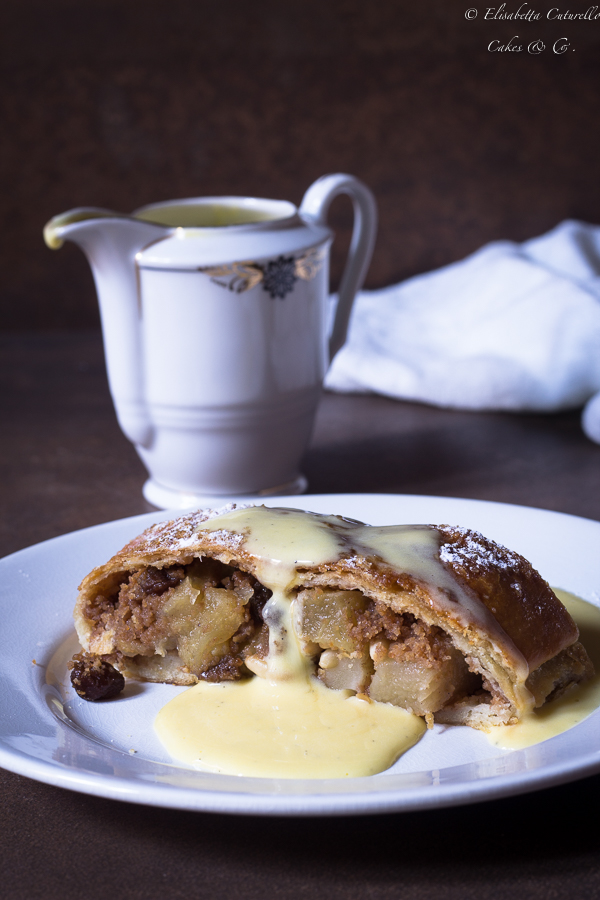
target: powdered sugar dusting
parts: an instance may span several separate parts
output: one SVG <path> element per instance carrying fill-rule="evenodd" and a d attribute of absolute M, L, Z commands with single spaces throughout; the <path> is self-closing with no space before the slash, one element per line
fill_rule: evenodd
<path fill-rule="evenodd" d="M 232 511 L 237 508 L 244 508 L 253 504 L 241 504 L 230 503 L 217 509 L 202 509 L 170 521 L 156 523 L 128 545 L 122 552 L 131 550 L 143 544 L 146 551 L 151 553 L 167 550 L 173 552 L 191 550 L 195 547 L 198 541 L 198 533 L 203 523 Z M 223 531 L 218 534 L 228 538 L 227 543 L 231 546 L 238 547 L 243 541 L 240 535 L 233 535 L 229 532 Z"/>
<path fill-rule="evenodd" d="M 518 568 L 523 559 L 516 553 L 499 544 L 493 543 L 479 533 L 460 527 L 438 526 L 441 533 L 459 534 L 461 538 L 460 543 L 444 543 L 440 546 L 439 555 L 443 562 L 458 564 L 472 569 L 476 566 L 486 569 L 492 568 L 509 569 Z"/>
<path fill-rule="evenodd" d="M 246 536 L 240 533 L 237 533 L 224 529 L 212 530 L 210 532 L 211 538 L 230 548 L 237 548 L 244 544 Z"/>

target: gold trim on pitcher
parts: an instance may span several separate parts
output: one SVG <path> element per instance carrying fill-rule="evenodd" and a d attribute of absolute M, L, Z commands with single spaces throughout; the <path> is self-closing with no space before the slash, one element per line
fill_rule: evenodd
<path fill-rule="evenodd" d="M 199 271 L 209 276 L 213 282 L 235 293 L 243 293 L 261 284 L 263 289 L 273 298 L 282 299 L 293 290 L 295 282 L 299 279 L 311 281 L 322 267 L 327 251 L 327 246 L 321 246 L 310 250 L 299 257 L 281 256 L 264 264 L 248 261 L 199 268 Z"/>

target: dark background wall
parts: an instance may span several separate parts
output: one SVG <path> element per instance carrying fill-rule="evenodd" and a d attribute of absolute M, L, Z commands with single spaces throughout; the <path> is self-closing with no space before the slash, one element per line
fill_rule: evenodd
<path fill-rule="evenodd" d="M 84 257 L 71 245 L 54 254 L 41 243 L 42 225 L 54 214 L 79 205 L 105 206 L 127 211 L 148 202 L 182 196 L 235 193 L 299 200 L 316 177 L 331 171 L 348 171 L 360 177 L 374 189 L 380 208 L 380 234 L 367 286 L 381 286 L 462 257 L 493 238 L 523 239 L 544 232 L 566 216 L 600 222 L 600 98 L 600 21 L 546 21 L 547 10 L 585 12 L 589 3 L 539 0 L 530 5 L 510 0 L 504 11 L 540 12 L 539 21 L 484 20 L 486 6 L 475 0 L 210 0 L 3 0 L 0 16 L 1 79 L 1 328 L 46 329 L 93 327 L 99 323 L 92 282 Z M 332 273 L 337 277 L 351 219 L 344 199 L 331 212 L 341 235 Z M 522 51 L 489 52 L 492 39 L 502 44 L 517 34 Z M 563 54 L 553 53 L 553 41 L 565 37 L 570 44 Z M 527 45 L 538 38 L 546 45 L 542 53 L 528 53 Z M 471 4 L 479 13 L 471 22 L 464 15 Z"/>

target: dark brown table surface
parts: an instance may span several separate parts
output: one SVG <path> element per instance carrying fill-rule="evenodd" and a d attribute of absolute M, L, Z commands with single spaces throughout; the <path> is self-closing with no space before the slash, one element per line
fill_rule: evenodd
<path fill-rule="evenodd" d="M 89 898 L 252 898 L 274 897 L 381 898 L 589 898 L 600 894 L 600 843 L 595 823 L 600 806 L 600 776 L 518 797 L 428 812 L 340 819 L 270 819 L 197 814 L 136 806 L 65 791 L 0 770 L 0 896 L 9 900 Z M 325 395 L 304 469 L 312 492 L 391 492 L 460 496 L 535 506 L 600 519 L 600 448 L 584 438 L 576 411 L 544 416 L 445 411 L 371 396 Z M 145 473 L 131 446 L 118 430 L 107 388 L 100 338 L 96 333 L 67 333 L 0 336 L 2 514 L 0 556 L 73 529 L 152 510 L 140 495 Z"/>

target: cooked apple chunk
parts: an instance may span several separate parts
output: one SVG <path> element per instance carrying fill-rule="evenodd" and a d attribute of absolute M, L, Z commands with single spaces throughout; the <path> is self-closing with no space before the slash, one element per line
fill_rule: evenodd
<path fill-rule="evenodd" d="M 372 699 L 401 706 L 419 715 L 438 712 L 455 696 L 477 689 L 482 681 L 470 672 L 465 658 L 452 644 L 447 635 L 438 628 L 430 626 L 405 614 L 401 640 L 389 642 L 380 639 L 371 642 L 370 653 L 375 665 L 375 672 L 369 688 L 369 695 Z"/>
<path fill-rule="evenodd" d="M 229 641 L 248 617 L 243 599 L 235 591 L 222 587 L 215 587 L 193 576 L 187 576 L 163 606 L 161 613 L 170 622 L 170 634 L 178 636 L 177 645 L 180 658 L 190 671 L 203 672 L 217 664 L 229 649 Z"/>
<path fill-rule="evenodd" d="M 363 612 L 367 605 L 367 599 L 358 591 L 338 591 L 315 588 L 300 592 L 296 601 L 296 618 L 303 641 L 312 642 L 323 649 L 335 649 L 347 654 L 360 651 L 360 645 L 353 633 L 357 626 L 358 614 Z"/>
<path fill-rule="evenodd" d="M 469 688 L 478 688 L 477 678 L 470 673 L 463 656 L 450 646 L 441 658 L 433 660 L 416 657 L 409 653 L 399 654 L 397 658 L 382 659 L 376 667 L 369 689 L 369 695 L 372 699 L 400 706 L 418 715 L 424 715 L 437 712 L 456 696 L 468 692 Z"/>
<path fill-rule="evenodd" d="M 363 693 L 367 690 L 373 671 L 373 664 L 368 654 L 364 652 L 357 657 L 348 656 L 333 650 L 326 650 L 320 655 L 318 675 L 320 679 L 328 688 L 338 690 L 352 690 L 358 693 Z"/>

